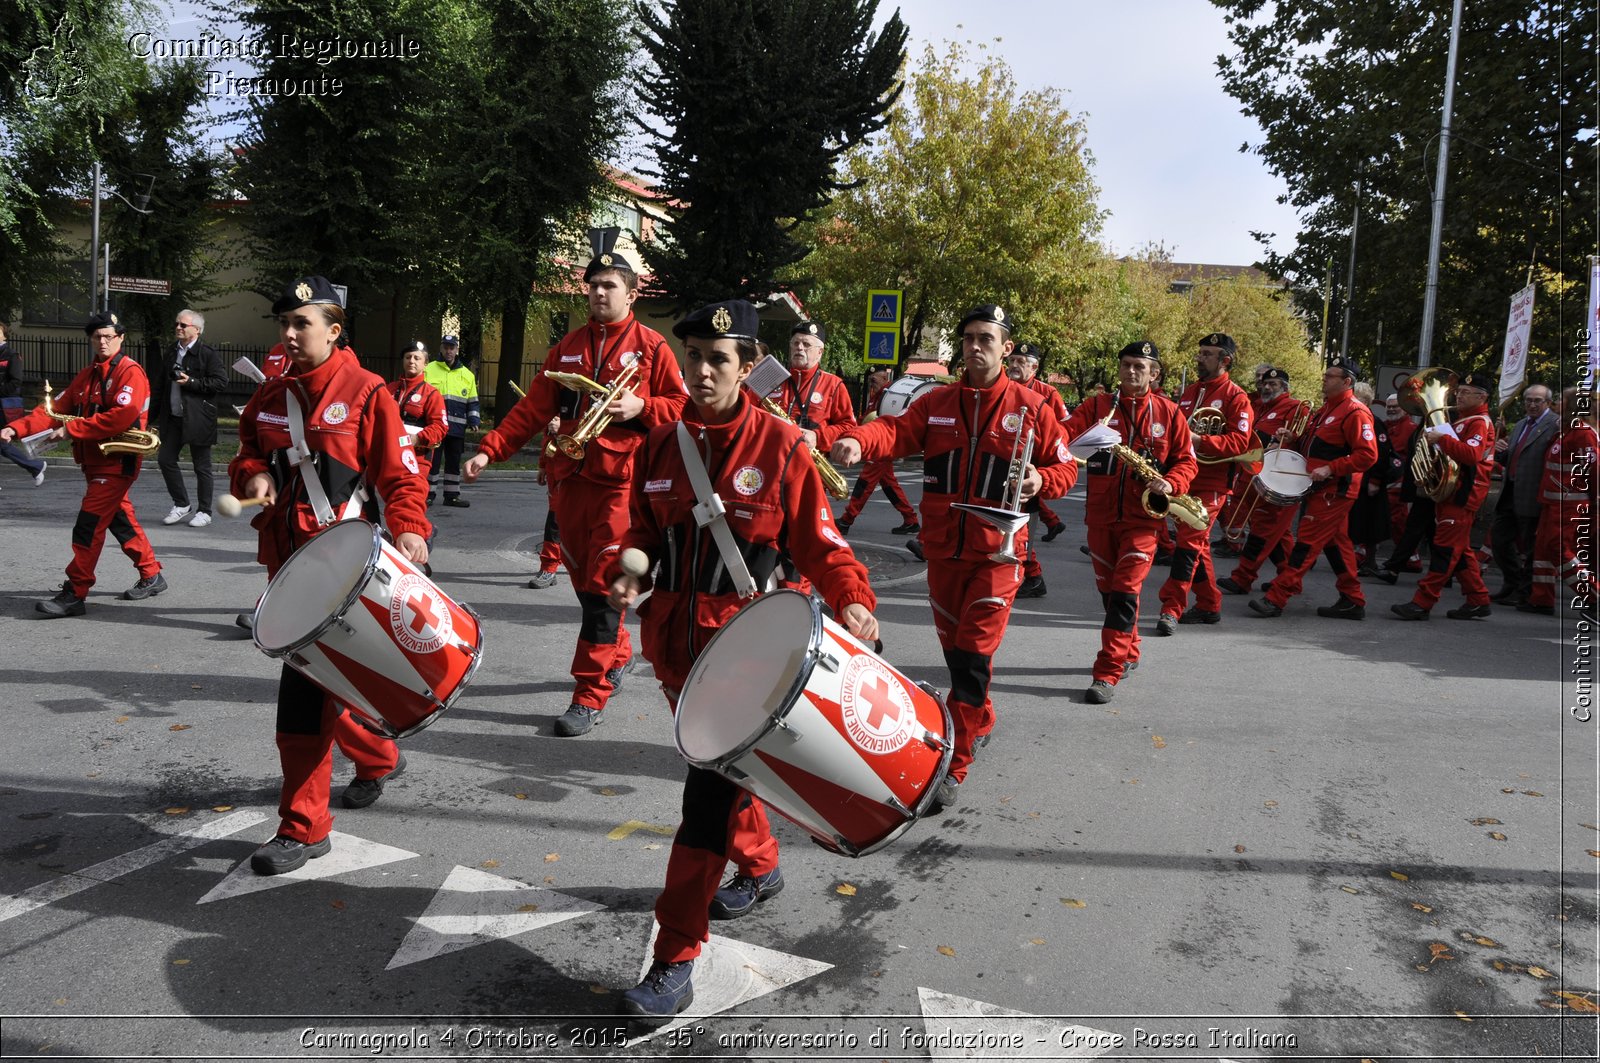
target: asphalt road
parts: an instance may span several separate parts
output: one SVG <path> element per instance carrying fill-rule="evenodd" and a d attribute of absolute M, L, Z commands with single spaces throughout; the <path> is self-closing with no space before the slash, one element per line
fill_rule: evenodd
<path fill-rule="evenodd" d="M 1401 624 L 1385 614 L 1411 587 L 1371 587 L 1367 622 L 1318 620 L 1312 609 L 1336 597 L 1324 570 L 1279 620 L 1256 619 L 1229 597 L 1223 623 L 1153 639 L 1155 583 L 1146 588 L 1144 665 L 1105 707 L 1082 704 L 1100 621 L 1081 532 L 1081 500 L 1065 501 L 1069 533 L 1042 548 L 1050 594 L 1018 604 L 995 668 L 1000 725 L 952 809 L 918 822 L 890 848 L 856 861 L 830 854 L 778 820 L 787 890 L 718 932 L 696 976 L 699 1000 L 689 1020 L 640 1042 L 609 1017 L 616 993 L 638 980 L 684 777 L 666 706 L 646 666 L 633 675 L 589 737 L 553 738 L 579 612 L 566 584 L 528 591 L 545 494 L 523 475 L 470 487 L 471 510 L 437 510 L 436 582 L 484 617 L 486 659 L 465 697 L 433 727 L 405 742 L 410 767 L 371 809 L 338 813 L 334 855 L 307 866 L 319 876 L 256 880 L 239 866 L 274 830 L 278 771 L 271 726 L 278 669 L 232 623 L 265 586 L 248 526 L 222 520 L 204 531 L 158 524 L 169 505 L 152 466 L 134 493 L 172 589 L 142 604 L 114 600 L 136 577 L 114 548 L 105 553 L 87 618 L 38 622 L 32 605 L 59 585 L 82 481 L 59 465 L 39 490 L 9 466 L 0 471 L 0 623 L 6 718 L 0 777 L 0 1051 L 8 1057 L 281 1058 L 404 1056 L 698 1058 L 1593 1058 L 1596 1046 L 1597 739 L 1571 670 L 1592 671 L 1592 640 L 1573 625 L 1499 609 L 1488 622 Z M 853 531 L 878 585 L 887 657 L 915 679 L 947 683 L 916 566 L 888 530 L 899 518 L 875 500 Z"/>

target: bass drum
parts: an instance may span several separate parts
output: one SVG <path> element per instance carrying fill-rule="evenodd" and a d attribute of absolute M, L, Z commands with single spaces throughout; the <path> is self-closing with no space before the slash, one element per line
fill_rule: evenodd
<path fill-rule="evenodd" d="M 892 383 L 884 392 L 879 402 L 878 413 L 883 416 L 899 416 L 918 399 L 930 391 L 941 386 L 940 382 L 929 377 L 915 376 L 904 376 Z"/>

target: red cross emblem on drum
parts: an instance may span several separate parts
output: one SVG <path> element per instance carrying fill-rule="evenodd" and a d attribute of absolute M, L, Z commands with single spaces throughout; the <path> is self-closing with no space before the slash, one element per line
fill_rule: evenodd
<path fill-rule="evenodd" d="M 854 656 L 847 664 L 842 675 L 840 709 L 845 731 L 852 742 L 865 751 L 874 755 L 885 755 L 899 750 L 911 740 L 916 716 L 914 704 L 899 680 L 869 656 Z"/>
<path fill-rule="evenodd" d="M 452 631 L 452 614 L 446 601 L 430 583 L 421 577 L 407 573 L 396 580 L 391 595 L 389 614 L 391 629 L 397 642 L 408 651 L 415 653 L 433 653 L 444 646 Z"/>

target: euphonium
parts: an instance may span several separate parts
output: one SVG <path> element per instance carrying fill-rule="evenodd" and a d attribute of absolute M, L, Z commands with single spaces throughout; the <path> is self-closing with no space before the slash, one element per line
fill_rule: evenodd
<path fill-rule="evenodd" d="M 1431 368 L 1410 378 L 1402 387 L 1397 398 L 1403 409 L 1422 418 L 1410 466 L 1419 493 L 1436 502 L 1446 501 L 1456 493 L 1460 483 L 1460 469 L 1457 463 L 1442 452 L 1426 433 L 1428 427 L 1449 424 L 1447 397 L 1457 380 L 1455 374 L 1439 368 Z"/>
<path fill-rule="evenodd" d="M 1204 529 L 1209 526 L 1210 517 L 1204 505 L 1200 500 L 1188 495 L 1157 496 L 1147 487 L 1141 497 L 1141 505 L 1149 516 L 1159 518 L 1171 516 L 1194 529 Z M 1124 463 L 1139 481 L 1147 484 L 1158 478 L 1164 478 L 1162 472 L 1139 454 L 1124 444 L 1118 443 L 1110 447 L 1111 452 Z"/>
<path fill-rule="evenodd" d="M 552 371 L 546 371 L 546 376 L 571 389 L 590 392 L 598 396 L 572 433 L 560 435 L 553 439 L 547 439 L 544 450 L 545 456 L 552 456 L 556 450 L 574 460 L 581 460 L 588 444 L 609 426 L 613 418 L 607 408 L 632 382 L 638 371 L 639 362 L 635 360 L 622 369 L 609 385 L 602 385 L 581 374 Z"/>
<path fill-rule="evenodd" d="M 821 477 L 826 493 L 837 500 L 848 497 L 849 489 L 845 479 L 831 464 L 823 453 L 818 449 L 813 448 L 811 452 L 814 464 Z M 794 423 L 781 406 L 767 396 L 761 396 L 760 401 L 767 412 L 790 424 Z"/>
<path fill-rule="evenodd" d="M 156 454 L 160 450 L 161 442 L 157 433 L 149 430 L 130 429 L 97 444 L 98 448 L 103 455 L 130 454 L 146 457 Z M 43 404 L 47 415 L 63 424 L 81 418 L 77 415 L 58 414 L 53 409 L 51 384 L 45 380 Z"/>

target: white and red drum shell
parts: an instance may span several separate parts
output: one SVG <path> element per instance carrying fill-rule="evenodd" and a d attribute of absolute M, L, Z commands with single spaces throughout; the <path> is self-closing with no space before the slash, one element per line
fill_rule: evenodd
<path fill-rule="evenodd" d="M 906 375 L 892 382 L 885 390 L 879 401 L 878 412 L 883 416 L 899 416 L 917 400 L 929 392 L 941 386 L 940 382 L 929 377 Z"/>
<path fill-rule="evenodd" d="M 692 765 L 724 775 L 809 832 L 821 845 L 850 857 L 865 855 L 892 842 L 926 811 L 951 762 L 952 719 L 939 697 L 909 679 L 827 617 L 811 596 L 781 589 L 752 601 L 723 626 L 694 663 L 678 702 L 674 733 L 680 752 Z"/>
<path fill-rule="evenodd" d="M 336 523 L 299 548 L 278 571 L 254 613 L 253 628 L 256 644 L 267 655 L 280 658 L 356 712 L 356 720 L 387 738 L 403 738 L 427 727 L 463 693 L 482 658 L 482 631 L 471 609 L 454 601 L 382 537 L 381 530 L 357 518 Z"/>
<path fill-rule="evenodd" d="M 1255 487 L 1267 502 L 1280 507 L 1296 504 L 1312 488 L 1312 482 L 1307 474 L 1306 458 L 1295 450 L 1275 449 L 1264 453 L 1261 470 L 1254 479 Z"/>

